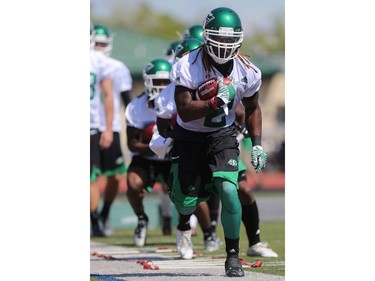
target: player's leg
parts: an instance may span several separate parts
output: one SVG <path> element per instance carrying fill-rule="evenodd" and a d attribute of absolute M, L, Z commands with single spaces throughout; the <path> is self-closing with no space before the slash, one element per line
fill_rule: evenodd
<path fill-rule="evenodd" d="M 110 236 L 113 234 L 113 230 L 111 226 L 110 213 L 110 212 L 112 205 L 116 198 L 118 194 L 119 186 L 124 184 L 126 180 L 125 175 L 119 174 L 115 175 L 106 177 L 106 185 L 104 190 L 103 199 L 103 205 L 100 213 L 100 217 L 103 224 L 103 229 L 105 236 Z"/>
<path fill-rule="evenodd" d="M 90 214 L 91 228 L 91 232 L 92 236 L 97 237 L 105 236 L 104 235 L 102 229 L 100 226 L 99 221 L 99 215 L 97 211 L 98 205 L 99 207 L 100 197 L 100 193 L 98 185 L 96 182 L 91 182 L 90 185 Z"/>
<path fill-rule="evenodd" d="M 219 246 L 223 243 L 219 238 L 216 232 L 217 222 L 218 224 L 218 218 L 220 211 L 220 199 L 218 195 L 214 192 L 213 192 L 207 202 L 209 209 L 211 223 L 211 227 L 212 235 L 214 239 Z"/>
<path fill-rule="evenodd" d="M 171 235 L 171 216 L 172 218 L 171 209 L 171 202 L 169 197 L 167 193 L 167 185 L 163 184 L 161 189 L 158 192 L 159 197 L 160 201 L 160 212 L 162 227 L 162 231 L 163 235 Z"/>
<path fill-rule="evenodd" d="M 177 250 L 181 258 L 186 259 L 191 259 L 193 256 L 193 245 L 191 241 L 191 234 L 190 217 L 195 211 L 199 203 L 208 199 L 209 193 L 207 192 L 207 198 L 200 198 L 200 187 L 195 184 L 197 178 L 199 178 L 204 165 L 201 160 L 203 153 L 196 153 L 195 149 L 200 146 L 188 141 L 182 141 L 175 139 L 172 151 L 172 164 L 169 177 L 168 186 L 168 192 L 173 203 L 174 204 L 179 215 L 179 220 L 176 229 L 176 244 Z"/>
<path fill-rule="evenodd" d="M 97 180 L 98 175 L 101 173 L 100 158 L 100 150 L 99 145 L 100 133 L 96 130 L 90 130 L 90 212 L 91 234 L 93 236 L 97 236 L 99 237 L 104 235 L 100 226 L 99 221 L 99 215 L 97 209 L 99 205 L 100 199 L 100 192 Z"/>
<path fill-rule="evenodd" d="M 167 183 L 171 166 L 171 161 L 153 161 L 154 169 L 157 177 L 153 180 L 161 184 L 161 188 L 158 192 L 159 197 L 160 201 L 160 212 L 162 231 L 163 235 L 171 235 L 172 230 L 171 229 L 171 223 L 172 211 L 171 206 L 172 204 L 168 194 L 168 187 Z"/>
<path fill-rule="evenodd" d="M 244 224 L 248 238 L 249 246 L 247 252 L 247 256 L 277 257 L 278 255 L 272 249 L 268 248 L 266 243 L 262 243 L 260 237 L 259 217 L 259 213 L 256 201 L 250 186 L 247 181 L 246 171 L 244 168 L 239 174 L 238 180 L 239 186 L 239 197 L 241 202 L 242 214 L 242 221 Z"/>
<path fill-rule="evenodd" d="M 221 221 L 223 225 L 226 249 L 227 257 L 225 264 L 226 276 L 243 276 L 244 274 L 238 255 L 239 255 L 239 241 L 240 227 L 242 211 L 237 191 L 237 185 L 231 181 L 221 178 L 215 176 L 214 181 L 215 187 L 218 191 L 219 196 L 222 203 L 221 216 Z"/>
<path fill-rule="evenodd" d="M 120 183 L 124 185 L 126 168 L 124 162 L 122 154 L 120 140 L 120 136 L 118 132 L 114 132 L 114 137 L 112 145 L 107 149 L 102 151 L 102 162 L 103 178 L 102 176 L 104 187 L 103 206 L 100 214 L 101 220 L 104 226 L 103 230 L 105 235 L 108 236 L 112 235 L 113 231 L 110 225 L 110 210 L 113 203 L 118 193 Z"/>
<path fill-rule="evenodd" d="M 234 135 L 223 138 L 221 141 L 217 141 L 211 148 L 213 153 L 213 157 L 210 162 L 210 167 L 213 172 L 212 176 L 215 190 L 219 196 L 221 203 L 221 222 L 223 227 L 224 233 L 227 257 L 225 263 L 225 275 L 231 277 L 241 277 L 245 275 L 239 258 L 239 248 L 240 228 L 242 212 L 240 201 L 238 195 L 238 158 L 239 154 L 238 145 L 238 141 Z"/>
<path fill-rule="evenodd" d="M 211 221 L 209 213 L 209 207 L 207 203 L 208 202 L 202 201 L 204 202 L 200 202 L 194 214 L 195 214 L 197 218 L 202 231 L 203 235 L 205 250 L 210 251 L 214 251 L 218 250 L 220 246 L 213 234 L 211 226 Z"/>
<path fill-rule="evenodd" d="M 135 245 L 141 247 L 145 245 L 147 237 L 148 218 L 145 212 L 143 203 L 144 195 L 145 194 L 144 189 L 146 188 L 149 176 L 147 166 L 147 160 L 146 160 L 138 156 L 134 156 L 130 164 L 128 169 L 127 180 L 127 184 L 128 188 L 126 194 L 129 202 L 134 212 L 138 219 L 138 223 L 134 233 L 134 239 Z"/>

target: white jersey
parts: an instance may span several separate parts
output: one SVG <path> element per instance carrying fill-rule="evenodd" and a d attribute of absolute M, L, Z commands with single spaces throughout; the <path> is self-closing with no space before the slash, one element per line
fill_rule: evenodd
<path fill-rule="evenodd" d="M 90 50 L 90 129 L 99 129 L 100 125 L 100 108 L 101 100 L 100 95 L 101 97 L 100 86 L 100 81 L 105 79 L 110 78 L 110 71 L 108 58 L 103 55 L 103 54 L 99 52 L 94 50 Z"/>
<path fill-rule="evenodd" d="M 187 122 L 183 122 L 178 115 L 177 122 L 181 127 L 191 131 L 202 132 L 212 132 L 224 127 L 230 126 L 235 121 L 235 109 L 240 101 L 245 97 L 250 97 L 256 93 L 260 88 L 261 84 L 261 71 L 253 64 L 248 61 L 251 66 L 250 70 L 239 60 L 238 56 L 233 59 L 233 67 L 232 71 L 228 77 L 232 79 L 237 84 L 237 91 L 234 100 L 228 106 L 229 114 L 225 115 L 223 108 L 221 108 L 209 114 L 202 118 Z M 190 89 L 195 90 L 205 81 L 205 72 L 202 60 L 202 54 L 203 50 L 200 48 L 191 52 L 184 56 L 174 64 L 170 73 L 170 80 L 177 86 L 183 86 Z M 215 72 L 211 71 L 209 79 L 218 76 L 222 76 L 219 71 L 214 68 Z"/>
<path fill-rule="evenodd" d="M 150 124 L 156 123 L 156 115 L 154 109 L 147 107 L 148 100 L 147 99 L 147 93 L 143 93 L 138 97 L 131 101 L 126 108 L 125 112 L 126 124 L 128 126 L 138 128 L 136 129 L 142 130 Z M 158 155 L 154 155 L 149 157 L 144 157 L 153 160 L 161 160 L 156 156 Z M 138 155 L 138 153 L 131 152 L 131 155 Z"/>
<path fill-rule="evenodd" d="M 158 97 L 154 100 L 155 106 L 155 112 L 157 116 L 157 117 L 165 119 L 172 119 L 176 113 L 177 111 L 175 102 L 174 97 L 175 87 L 174 83 L 170 83 L 166 88 L 162 90 Z"/>
<path fill-rule="evenodd" d="M 112 81 L 113 99 L 113 121 L 112 130 L 115 132 L 120 132 L 121 128 L 120 102 L 121 98 L 120 93 L 124 91 L 128 91 L 132 89 L 132 79 L 130 73 L 128 69 L 123 62 L 110 57 L 108 58 L 110 65 L 111 77 Z M 100 131 L 104 131 L 106 128 L 106 121 L 105 116 L 104 105 L 105 104 L 101 103 L 100 114 Z"/>

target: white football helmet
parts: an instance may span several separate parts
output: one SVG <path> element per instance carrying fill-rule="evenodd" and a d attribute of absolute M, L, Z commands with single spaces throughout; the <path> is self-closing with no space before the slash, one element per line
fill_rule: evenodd
<path fill-rule="evenodd" d="M 109 28 L 105 27 L 101 25 L 94 25 L 94 36 L 93 34 L 94 41 L 95 47 L 94 45 L 95 50 L 102 52 L 105 55 L 109 57 L 111 55 L 113 44 L 113 36 Z"/>
<path fill-rule="evenodd" d="M 147 64 L 143 72 L 144 85 L 147 91 L 148 99 L 150 101 L 154 100 L 166 86 L 170 83 L 169 74 L 171 70 L 172 66 L 167 60 L 163 59 L 155 59 Z"/>

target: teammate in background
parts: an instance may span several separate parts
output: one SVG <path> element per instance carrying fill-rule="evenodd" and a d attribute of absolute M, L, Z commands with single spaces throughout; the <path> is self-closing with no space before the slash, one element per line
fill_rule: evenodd
<path fill-rule="evenodd" d="M 96 32 L 95 39 L 95 49 L 104 53 L 110 60 L 113 64 L 117 75 L 120 79 L 122 83 L 119 84 L 120 88 L 120 94 L 119 94 L 125 108 L 131 100 L 132 80 L 129 69 L 122 61 L 112 58 L 111 56 L 113 45 L 113 34 L 108 27 L 100 25 L 94 25 Z"/>
<path fill-rule="evenodd" d="M 163 138 L 168 138 L 175 122 L 177 113 L 174 98 L 175 85 L 172 83 L 165 88 L 155 100 L 155 110 L 157 117 L 157 125 L 159 133 Z M 211 223 L 208 206 L 206 202 L 201 202 L 196 209 L 194 217 L 199 221 L 203 234 L 205 250 L 210 251 L 218 250 L 220 245 L 218 239 L 211 230 Z M 183 55 L 199 47 L 204 43 L 195 38 L 187 38 L 183 40 L 176 46 L 175 53 L 176 60 L 180 59 Z M 177 242 L 177 249 L 182 259 L 191 259 L 193 255 L 192 247 L 188 252 L 182 252 Z M 182 237 L 176 237 L 176 241 L 180 241 Z M 175 234 L 178 235 L 179 231 Z"/>
<path fill-rule="evenodd" d="M 175 59 L 175 52 L 177 45 L 185 39 L 188 38 L 195 38 L 202 42 L 203 42 L 203 38 L 202 33 L 203 33 L 203 29 L 202 25 L 196 24 L 198 25 L 193 25 L 186 29 L 184 31 L 182 35 L 178 32 L 179 36 L 182 36 L 181 40 L 174 41 L 169 44 L 166 49 L 164 53 L 165 57 L 166 60 L 172 64 L 174 63 Z"/>
<path fill-rule="evenodd" d="M 93 50 L 94 43 L 93 39 L 95 32 L 93 26 L 90 26 L 90 106 L 90 209 L 91 231 L 92 236 L 104 236 L 99 224 L 99 214 L 96 212 L 100 201 L 100 193 L 97 180 L 97 176 L 101 173 L 101 152 L 104 150 L 109 148 L 113 140 L 112 124 L 113 118 L 113 101 L 112 84 L 108 58 L 98 51 Z M 100 115 L 101 97 L 103 101 L 106 120 L 106 129 L 102 132 L 99 131 L 100 125 Z"/>
<path fill-rule="evenodd" d="M 142 133 L 147 126 L 151 124 L 156 124 L 156 116 L 154 110 L 154 100 L 160 93 L 170 82 L 169 77 L 169 73 L 171 69 L 171 64 L 167 61 L 163 59 L 155 59 L 147 64 L 143 72 L 143 77 L 145 85 L 145 91 L 138 97 L 130 102 L 126 109 L 125 113 L 127 128 L 127 141 L 128 147 L 132 154 L 132 159 L 128 168 L 127 181 L 128 188 L 127 193 L 127 197 L 132 208 L 138 219 L 138 223 L 134 233 L 134 241 L 136 246 L 141 247 L 145 245 L 147 238 L 148 217 L 143 204 L 143 200 L 146 188 L 154 186 L 155 182 L 161 183 L 165 193 L 166 191 L 166 185 L 171 165 L 170 160 L 160 160 L 151 150 L 149 146 L 149 140 L 142 140 Z"/>
<path fill-rule="evenodd" d="M 113 123 L 112 127 L 113 133 L 113 143 L 109 148 L 101 151 L 102 173 L 99 177 L 99 181 L 104 190 L 103 205 L 100 214 L 100 219 L 103 225 L 103 231 L 105 236 L 111 236 L 113 232 L 110 222 L 110 208 L 118 193 L 119 185 L 125 182 L 125 178 L 126 168 L 124 162 L 120 141 L 121 123 L 120 103 L 122 98 L 125 108 L 130 101 L 130 91 L 132 88 L 132 79 L 129 71 L 124 63 L 111 57 L 113 38 L 110 29 L 102 25 L 94 25 L 95 32 L 94 39 L 94 49 L 108 57 L 109 65 L 111 74 L 113 94 Z M 100 109 L 101 118 L 100 119 L 100 132 L 106 131 L 106 121 L 103 103 Z"/>
<path fill-rule="evenodd" d="M 249 244 L 249 247 L 247 251 L 247 256 L 275 257 L 278 257 L 277 253 L 268 247 L 267 243 L 263 243 L 260 239 L 259 214 L 258 207 L 254 195 L 250 186 L 247 181 L 246 167 L 239 156 L 238 160 L 239 172 L 238 178 L 239 190 L 239 198 L 241 203 L 242 215 L 242 221 L 245 227 Z M 239 142 L 244 144 L 240 150 L 240 153 L 246 153 L 251 154 L 251 150 L 252 144 L 245 126 L 245 110 L 243 104 L 239 103 L 236 109 L 236 116 L 237 138 Z"/>
<path fill-rule="evenodd" d="M 175 49 L 177 45 L 182 41 L 180 40 L 178 41 L 174 41 L 169 44 L 166 49 L 164 55 L 166 60 L 172 65 L 175 59 Z"/>
<path fill-rule="evenodd" d="M 200 24 L 196 24 L 198 25 L 193 25 L 186 29 L 183 33 L 183 37 L 184 39 L 189 38 L 195 38 L 203 42 L 204 41 L 203 34 L 203 26 Z"/>
<path fill-rule="evenodd" d="M 253 143 L 252 154 L 252 163 L 257 173 L 266 166 L 267 157 L 261 145 L 262 125 L 262 114 L 258 100 L 261 83 L 261 71 L 238 51 L 243 41 L 243 31 L 241 21 L 236 12 L 228 8 L 221 7 L 211 11 L 207 16 L 203 24 L 204 46 L 193 51 L 183 57 L 173 65 L 170 77 L 175 86 L 175 99 L 178 115 L 176 124 L 173 129 L 171 136 L 174 140 L 172 151 L 172 170 L 173 181 L 171 199 L 180 215 L 179 223 L 177 229 L 182 238 L 182 242 L 188 248 L 191 244 L 190 238 L 191 230 L 188 221 L 199 202 L 207 200 L 211 192 L 216 192 L 219 196 L 222 204 L 221 217 L 224 233 L 227 257 L 225 263 L 225 275 L 231 277 L 243 277 L 244 273 L 239 257 L 239 240 L 242 211 L 238 193 L 238 170 L 239 144 L 236 137 L 235 118 L 235 110 L 241 100 L 245 108 L 245 124 Z M 218 76 L 218 94 L 209 100 L 198 100 L 194 98 L 196 90 L 205 80 Z M 223 83 L 223 77 L 229 77 L 232 82 L 228 85 Z"/>

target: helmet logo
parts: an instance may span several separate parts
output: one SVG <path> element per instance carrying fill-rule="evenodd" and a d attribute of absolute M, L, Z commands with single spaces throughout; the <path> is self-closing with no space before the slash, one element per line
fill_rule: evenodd
<path fill-rule="evenodd" d="M 215 19 L 215 16 L 211 13 L 209 13 L 206 18 L 205 21 L 205 25 L 206 25 L 210 22 Z"/>
<path fill-rule="evenodd" d="M 184 47 L 180 44 L 176 47 L 175 52 L 175 53 L 179 53 L 182 49 L 183 50 Z"/>
<path fill-rule="evenodd" d="M 154 66 L 154 64 L 151 63 L 147 64 L 147 65 L 145 69 L 145 71 L 146 73 L 150 71 Z"/>

